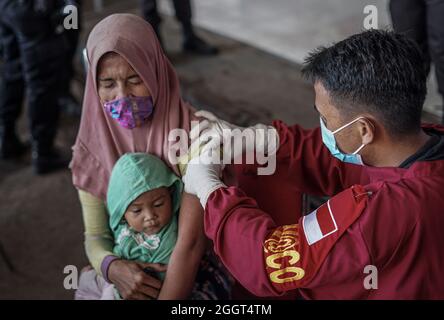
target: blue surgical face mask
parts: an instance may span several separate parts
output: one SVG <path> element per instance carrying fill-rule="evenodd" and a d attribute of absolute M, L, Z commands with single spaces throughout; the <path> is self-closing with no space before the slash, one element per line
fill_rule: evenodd
<path fill-rule="evenodd" d="M 348 123 L 343 126 L 332 132 L 325 126 L 324 121 L 320 117 L 320 123 L 322 135 L 322 139 L 324 144 L 329 150 L 333 156 L 340 160 L 344 162 L 361 165 L 364 165 L 362 158 L 358 153 L 366 146 L 363 143 L 356 151 L 351 154 L 346 154 L 340 151 L 336 143 L 335 134 L 339 132 L 364 117 L 358 117 L 358 118 Z"/>

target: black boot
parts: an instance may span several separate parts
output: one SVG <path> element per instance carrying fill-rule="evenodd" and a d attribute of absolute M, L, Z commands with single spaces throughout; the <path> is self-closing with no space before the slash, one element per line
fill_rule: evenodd
<path fill-rule="evenodd" d="M 215 55 L 219 52 L 218 48 L 209 44 L 199 37 L 193 33 L 185 35 L 185 39 L 183 43 L 183 50 L 190 53 L 202 55 Z"/>
<path fill-rule="evenodd" d="M 36 142 L 32 147 L 32 162 L 33 170 L 35 174 L 45 174 L 56 171 L 62 169 L 67 169 L 69 164 L 69 160 L 61 155 L 54 147 L 41 146 Z"/>
<path fill-rule="evenodd" d="M 0 126 L 0 159 L 5 160 L 18 158 L 24 154 L 27 150 L 27 146 L 20 141 L 15 131 L 15 127 L 9 127 Z"/>

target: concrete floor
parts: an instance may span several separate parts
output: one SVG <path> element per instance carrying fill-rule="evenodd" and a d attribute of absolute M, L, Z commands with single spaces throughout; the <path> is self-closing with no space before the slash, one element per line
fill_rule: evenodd
<path fill-rule="evenodd" d="M 307 52 L 319 46 L 339 41 L 348 36 L 363 30 L 363 24 L 364 16 L 363 9 L 366 5 L 371 4 L 377 6 L 379 27 L 384 28 L 391 26 L 387 10 L 388 0 L 374 0 L 370 2 L 365 0 L 333 0 L 329 1 L 321 0 L 227 0 L 223 1 L 213 0 L 193 0 L 194 6 L 194 19 L 197 24 L 207 29 L 251 45 L 298 63 L 302 63 Z M 162 10 L 171 15 L 173 12 L 170 0 L 160 0 Z"/>

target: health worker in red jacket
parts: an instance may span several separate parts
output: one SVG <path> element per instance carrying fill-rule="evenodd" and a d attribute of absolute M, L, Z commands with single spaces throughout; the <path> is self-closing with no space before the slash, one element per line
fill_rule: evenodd
<path fill-rule="evenodd" d="M 315 107 L 320 117 L 320 127 L 308 131 L 297 125 L 289 126 L 280 121 L 273 122 L 273 128 L 278 136 L 278 149 L 273 155 L 278 169 L 285 170 L 297 190 L 307 194 L 331 197 L 328 201 L 312 213 L 300 218 L 297 224 L 279 225 L 238 187 L 227 187 L 220 178 L 222 165 L 208 160 L 217 144 L 208 143 L 199 157 L 192 159 L 183 178 L 186 192 L 198 195 L 204 210 L 205 233 L 214 243 L 215 252 L 235 278 L 252 293 L 258 296 L 278 296 L 297 289 L 304 299 L 444 299 L 444 126 L 421 124 L 421 115 L 426 93 L 426 74 L 422 57 L 417 45 L 403 35 L 387 31 L 370 30 L 350 37 L 329 47 L 319 48 L 307 57 L 302 73 L 313 82 L 315 93 Z M 236 127 L 204 112 L 199 114 L 206 117 L 207 130 L 224 144 L 228 143 L 225 131 Z M 269 135 L 254 133 L 255 145 L 270 144 Z M 255 133 L 253 128 L 237 128 Z M 251 145 L 244 147 L 244 151 L 251 152 Z M 298 208 L 280 208 L 287 212 Z M 281 205 L 276 198 L 276 207 Z"/>

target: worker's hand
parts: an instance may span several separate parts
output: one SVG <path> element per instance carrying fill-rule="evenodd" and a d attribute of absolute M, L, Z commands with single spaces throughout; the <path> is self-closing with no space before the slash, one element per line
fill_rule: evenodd
<path fill-rule="evenodd" d="M 191 194 L 196 195 L 199 199 L 202 206 L 205 210 L 206 203 L 209 196 L 212 192 L 221 187 L 225 187 L 225 184 L 220 179 L 222 167 L 219 148 L 212 149 L 206 146 L 200 155 L 193 158 L 189 163 L 185 174 L 182 178 L 185 186 L 184 191 Z"/>
<path fill-rule="evenodd" d="M 204 110 L 200 110 L 195 113 L 195 116 L 199 118 L 203 118 L 204 120 L 200 123 L 204 123 L 208 122 L 209 123 L 211 128 L 217 130 L 221 135 L 224 130 L 232 131 L 231 130 L 237 129 L 241 131 L 245 129 L 245 127 L 241 127 L 220 119 L 212 113 L 208 111 Z M 208 127 L 205 124 L 204 128 Z"/>
<path fill-rule="evenodd" d="M 249 154 L 255 151 L 264 154 L 271 155 L 275 153 L 279 145 L 279 137 L 277 131 L 274 127 L 261 124 L 249 127 L 240 127 L 220 119 L 213 114 L 207 111 L 202 110 L 195 113 L 196 116 L 204 119 L 199 124 L 199 126 L 194 126 L 191 131 L 192 143 L 191 150 L 197 150 L 203 146 L 206 148 L 216 148 L 218 144 L 223 145 L 223 151 L 225 158 L 232 160 L 238 158 L 244 153 Z"/>
<path fill-rule="evenodd" d="M 158 272 L 165 272 L 167 268 L 165 265 L 144 263 L 125 260 L 115 260 L 110 265 L 108 271 L 108 279 L 115 285 L 123 299 L 130 300 L 146 300 L 157 299 L 160 289 L 162 285 L 161 281 L 152 276 L 148 275 L 144 270 L 145 268 L 149 268 Z"/>
<path fill-rule="evenodd" d="M 202 120 L 197 125 L 192 127 L 190 134 L 192 143 L 190 150 L 196 150 L 200 149 L 202 151 L 203 146 L 207 146 L 207 148 L 215 148 L 219 145 L 226 145 L 231 135 L 234 131 L 241 133 L 245 128 L 234 125 L 218 118 L 210 112 L 202 110 L 195 113 L 195 117 L 196 116 Z"/>

